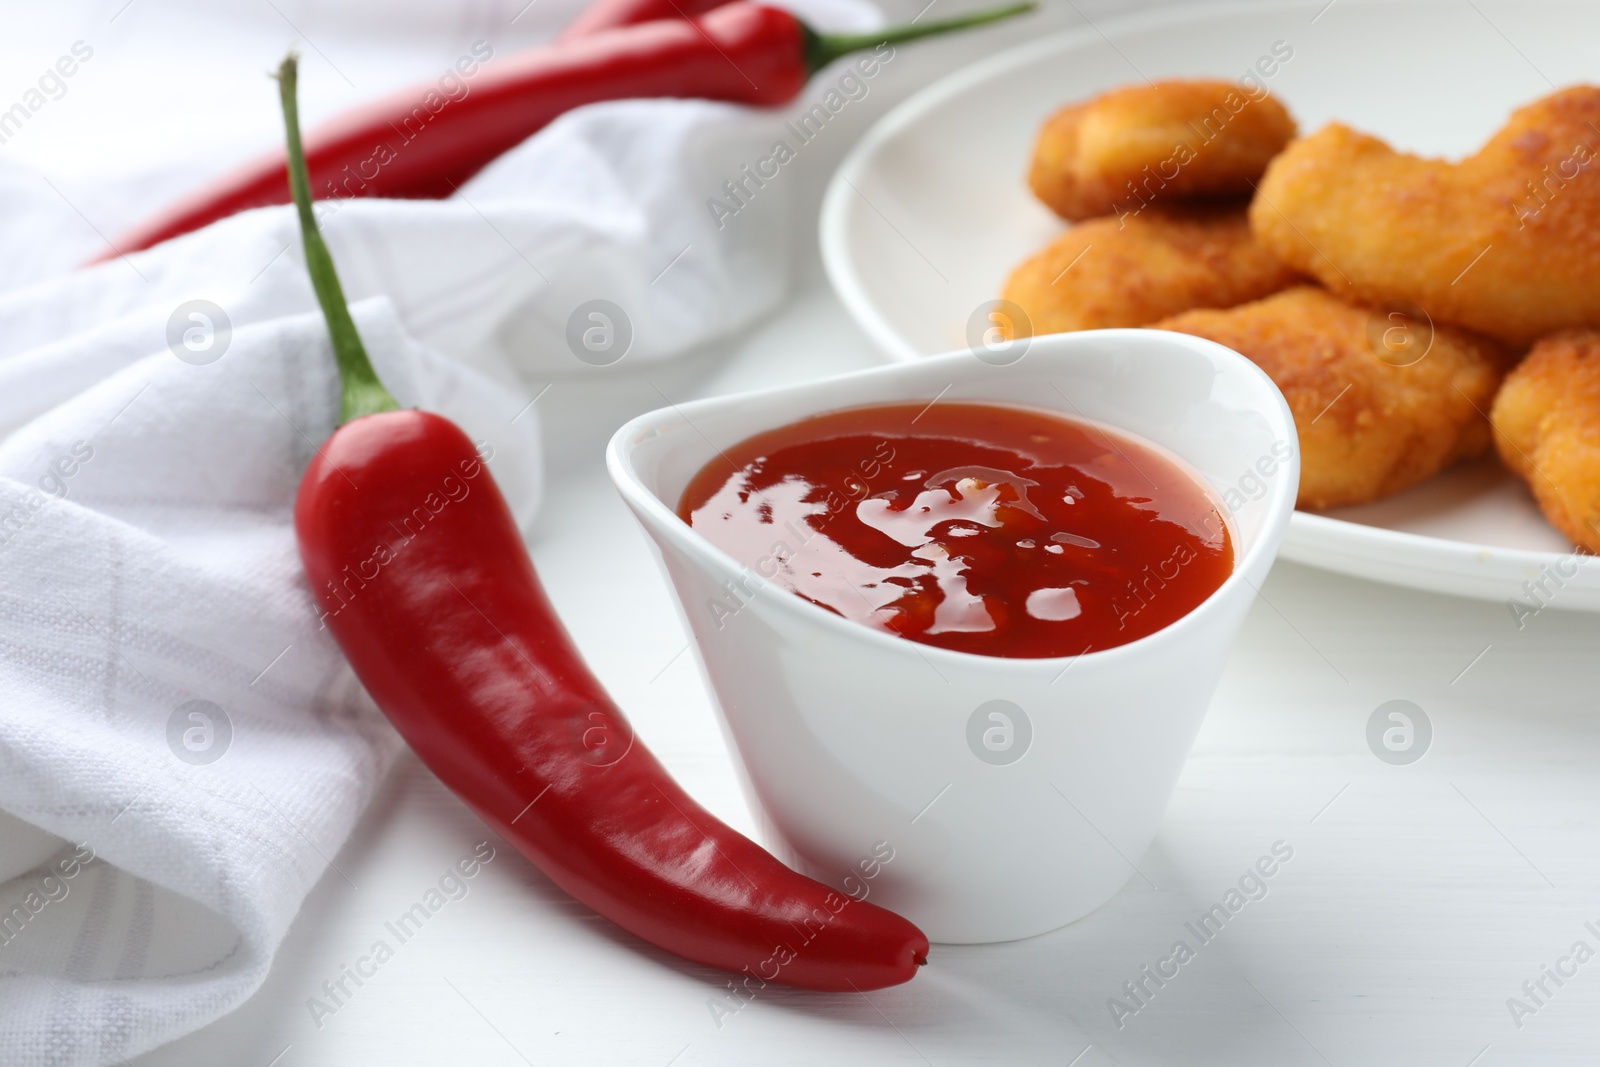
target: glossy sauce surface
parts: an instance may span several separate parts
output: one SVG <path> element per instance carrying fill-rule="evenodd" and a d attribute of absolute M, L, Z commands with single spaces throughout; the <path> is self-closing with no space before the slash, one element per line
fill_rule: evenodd
<path fill-rule="evenodd" d="M 757 435 L 723 452 L 690 480 L 677 511 L 694 529 L 761 577 L 856 622 L 913 640 L 953 650 L 1005 657 L 1069 656 L 1131 642 L 1179 619 L 1214 591 L 1233 569 L 1233 545 L 1214 498 L 1189 474 L 1153 448 L 1129 436 L 1045 411 L 992 404 L 944 403 L 865 406 L 818 416 Z"/>

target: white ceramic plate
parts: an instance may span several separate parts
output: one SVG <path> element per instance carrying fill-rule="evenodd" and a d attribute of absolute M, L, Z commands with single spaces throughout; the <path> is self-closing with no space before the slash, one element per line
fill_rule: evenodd
<path fill-rule="evenodd" d="M 1036 128 L 1060 104 L 1147 77 L 1240 76 L 1278 46 L 1293 53 L 1266 82 L 1308 131 L 1336 118 L 1414 152 L 1454 156 L 1468 153 L 1504 122 L 1511 109 L 1568 83 L 1600 80 L 1600 4 L 1543 2 L 1318 0 L 1309 4 L 1202 9 L 1084 26 L 992 57 L 924 89 L 884 117 L 841 164 L 824 201 L 821 234 L 824 263 L 838 295 L 859 323 L 892 358 L 905 360 L 967 346 L 968 321 L 979 306 L 996 297 L 1010 267 L 1058 233 L 1063 224 L 1030 194 L 1023 177 Z M 1424 485 L 1378 504 L 1294 517 L 1282 556 L 1355 576 L 1452 594 L 1559 609 L 1600 611 L 1600 558 L 1573 556 L 1566 541 L 1545 523 L 1523 485 L 1491 460 L 1448 472 Z M 1543 583 L 1545 593 L 1530 595 L 1529 582 Z"/>

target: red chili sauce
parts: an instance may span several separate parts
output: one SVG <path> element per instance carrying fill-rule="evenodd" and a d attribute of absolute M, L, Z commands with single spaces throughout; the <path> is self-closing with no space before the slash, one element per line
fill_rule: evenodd
<path fill-rule="evenodd" d="M 1233 551 L 1227 525 L 1204 486 L 1149 445 L 1091 424 L 1028 408 L 975 403 L 873 405 L 821 415 L 751 437 L 720 454 L 690 480 L 677 511 L 699 533 L 760 576 L 849 619 L 919 642 L 964 652 L 1022 658 L 1068 656 L 1131 642 L 1173 622 L 1201 603 L 1232 571 Z"/>

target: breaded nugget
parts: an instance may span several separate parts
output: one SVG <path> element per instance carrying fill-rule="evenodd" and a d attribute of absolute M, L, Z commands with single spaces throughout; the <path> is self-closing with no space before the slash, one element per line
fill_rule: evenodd
<path fill-rule="evenodd" d="M 1194 311 L 1158 322 L 1155 327 L 1201 336 L 1237 350 L 1262 368 L 1281 389 L 1295 418 L 1301 452 L 1300 507 L 1319 509 L 1370 502 L 1418 484 L 1454 461 L 1483 451 L 1491 437 L 1486 412 L 1508 360 L 1506 350 L 1491 340 L 1457 328 L 1436 326 L 1427 337 L 1425 322 L 1408 325 L 1422 336 L 1401 337 L 1386 315 L 1348 303 L 1316 287 L 1301 286 L 1231 310 Z"/>
<path fill-rule="evenodd" d="M 1271 159 L 1295 136 L 1296 126 L 1286 110 L 1259 85 L 1250 87 L 1224 80 L 1171 80 L 1115 89 L 1087 102 L 1068 106 L 1052 115 L 1040 129 L 1028 179 L 1037 196 L 1062 217 L 1072 221 L 1137 211 L 1156 199 L 1248 195 Z"/>
<path fill-rule="evenodd" d="M 1525 480 L 1548 521 L 1575 544 L 1593 553 L 1600 553 L 1600 330 L 1574 330 L 1556 334 L 1538 342 L 1524 361 L 1508 375 L 1494 402 L 1491 412 L 1496 447 L 1505 463 Z"/>
<path fill-rule="evenodd" d="M 1257 236 L 1278 256 L 1340 294 L 1373 304 L 1404 299 L 1421 306 L 1435 320 L 1461 324 L 1514 344 L 1526 344 L 1559 328 L 1600 324 L 1600 87 L 1581 86 L 1562 90 L 1518 110 L 1478 153 L 1456 164 L 1397 152 L 1381 141 L 1335 124 L 1293 144 L 1270 165 L 1249 213 Z"/>
<path fill-rule="evenodd" d="M 1152 210 L 1122 219 L 1100 218 L 1076 225 L 1014 270 L 1001 294 L 1028 314 L 1034 334 L 1112 327 L 1137 327 L 1194 308 L 1226 307 L 1260 298 L 1303 280 L 1255 242 L 1242 207 L 1221 210 L 1174 212 Z"/>

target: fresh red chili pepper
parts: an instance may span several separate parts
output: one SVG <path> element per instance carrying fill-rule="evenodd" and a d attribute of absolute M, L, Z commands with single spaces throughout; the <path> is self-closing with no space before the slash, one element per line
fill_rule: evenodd
<path fill-rule="evenodd" d="M 729 0 L 596 0 L 582 11 L 558 37 L 557 41 L 568 41 L 600 31 L 661 19 L 688 19 L 729 2 Z"/>
<path fill-rule="evenodd" d="M 293 186 L 308 266 L 344 381 L 340 426 L 323 445 L 302 478 L 295 505 L 295 528 L 303 566 L 332 633 L 372 698 L 428 767 L 496 831 L 568 893 L 639 937 L 688 959 L 745 974 L 750 989 L 772 982 L 823 990 L 871 989 L 907 981 L 926 960 L 929 942 L 913 923 L 800 875 L 707 812 L 679 787 L 641 742 L 583 662 L 543 591 L 510 512 L 472 441 L 453 422 L 433 413 L 400 409 L 374 374 L 344 300 L 330 255 L 318 233 L 300 146 L 295 103 L 296 64 L 292 55 L 279 70 Z"/>
<path fill-rule="evenodd" d="M 977 25 L 1032 9 L 1032 1 L 953 19 L 851 36 L 817 34 L 785 10 L 735 1 L 694 19 L 658 20 L 602 32 L 512 56 L 485 68 L 473 78 L 465 95 L 447 102 L 434 85 L 411 89 L 330 120 L 306 137 L 306 154 L 315 196 L 326 199 L 354 197 L 444 198 L 484 166 L 570 109 L 599 101 L 647 97 L 693 97 L 773 107 L 795 98 L 811 74 L 851 52 Z M 274 153 L 241 168 L 113 242 L 93 263 L 149 247 L 247 209 L 288 202 L 286 167 L 282 153 Z M 425 105 L 429 92 L 441 103 L 435 111 Z"/>

